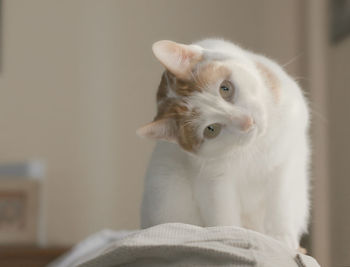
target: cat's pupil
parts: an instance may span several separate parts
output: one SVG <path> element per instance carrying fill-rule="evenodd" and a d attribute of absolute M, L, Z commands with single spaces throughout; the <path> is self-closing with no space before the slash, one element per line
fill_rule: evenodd
<path fill-rule="evenodd" d="M 219 88 L 221 97 L 226 100 L 226 101 L 231 102 L 233 98 L 235 89 L 233 85 L 230 81 L 226 80 L 224 80 L 221 84 Z"/>
<path fill-rule="evenodd" d="M 214 123 L 209 125 L 205 128 L 203 133 L 204 137 L 210 139 L 214 138 L 220 134 L 221 130 L 221 125 L 218 123 Z"/>

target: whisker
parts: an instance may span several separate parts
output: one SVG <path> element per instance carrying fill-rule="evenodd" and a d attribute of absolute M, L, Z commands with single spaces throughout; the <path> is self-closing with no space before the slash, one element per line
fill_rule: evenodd
<path fill-rule="evenodd" d="M 302 80 L 304 80 L 309 82 L 312 80 L 310 78 L 301 76 L 297 76 L 292 78 L 297 81 Z"/>
<path fill-rule="evenodd" d="M 326 116 L 326 115 L 323 114 L 317 110 L 316 109 L 316 108 L 312 106 L 314 105 L 311 103 L 309 104 L 310 108 L 310 112 L 314 117 L 319 119 L 323 124 L 327 124 L 327 126 L 329 122 Z"/>
<path fill-rule="evenodd" d="M 296 61 L 302 54 L 303 53 L 299 53 L 299 54 L 295 56 L 288 61 L 282 65 L 280 65 L 284 68 L 289 65 Z"/>

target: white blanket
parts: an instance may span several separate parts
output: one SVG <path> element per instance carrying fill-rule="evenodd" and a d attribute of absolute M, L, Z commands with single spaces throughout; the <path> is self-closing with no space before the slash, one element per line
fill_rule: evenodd
<path fill-rule="evenodd" d="M 298 253 L 289 249 L 279 242 L 271 238 L 256 232 L 236 227 L 214 227 L 204 228 L 191 225 L 176 223 L 169 223 L 142 230 L 130 232 L 122 232 L 104 231 L 89 238 L 81 243 L 61 260 L 49 266 L 52 267 L 65 267 L 70 266 L 93 267 L 136 266 L 236 266 L 241 267 L 246 266 L 289 267 L 315 267 L 319 266 L 313 258 Z"/>

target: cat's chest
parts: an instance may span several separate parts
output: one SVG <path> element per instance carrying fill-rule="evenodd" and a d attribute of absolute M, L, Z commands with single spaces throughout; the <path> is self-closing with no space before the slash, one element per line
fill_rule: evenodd
<path fill-rule="evenodd" d="M 236 198 L 239 204 L 242 218 L 247 218 L 252 214 L 260 214 L 259 217 L 263 216 L 265 206 L 266 192 L 268 191 L 269 177 L 269 168 L 264 160 L 257 161 L 254 159 L 242 158 L 241 159 L 227 158 L 218 162 L 209 162 L 203 163 L 201 167 L 197 168 L 189 177 L 196 177 L 193 190 L 195 191 L 204 186 L 211 187 L 205 189 L 205 191 L 217 196 L 211 196 L 214 198 L 218 197 L 217 194 L 224 194 L 228 192 L 231 195 Z M 231 189 L 227 189 L 228 186 Z"/>
<path fill-rule="evenodd" d="M 189 166 L 189 172 L 200 177 L 203 179 L 213 179 L 222 177 L 226 179 L 231 179 L 237 184 L 242 184 L 243 187 L 246 184 L 256 183 L 257 184 L 266 182 L 269 176 L 270 170 L 272 167 L 272 162 L 262 155 L 260 156 L 252 156 L 232 157 L 228 156 L 227 158 L 209 161 L 204 161 L 198 164 Z"/>

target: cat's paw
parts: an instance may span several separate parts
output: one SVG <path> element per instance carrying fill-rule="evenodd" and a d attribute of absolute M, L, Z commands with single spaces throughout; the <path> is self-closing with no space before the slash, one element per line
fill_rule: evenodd
<path fill-rule="evenodd" d="M 304 247 L 299 247 L 297 250 L 299 253 L 304 254 L 306 255 L 307 253 L 307 249 L 303 248 Z"/>

